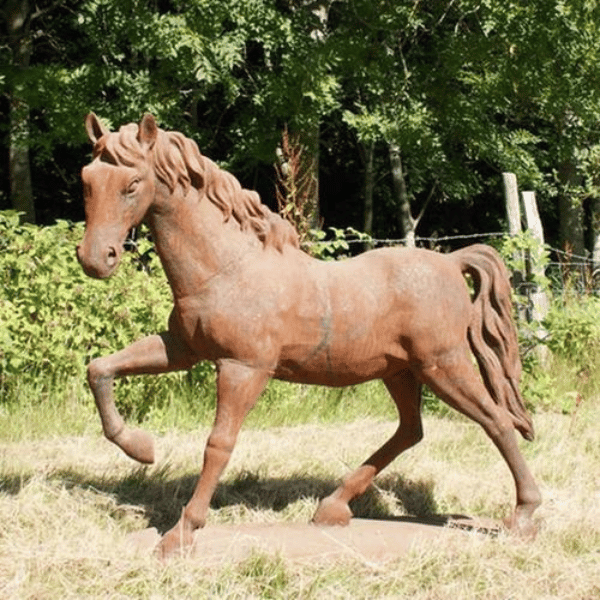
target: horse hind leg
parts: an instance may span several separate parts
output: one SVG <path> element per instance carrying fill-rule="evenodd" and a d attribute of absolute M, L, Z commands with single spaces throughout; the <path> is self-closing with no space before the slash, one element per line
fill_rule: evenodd
<path fill-rule="evenodd" d="M 518 447 L 513 421 L 506 409 L 496 404 L 483 384 L 474 366 L 470 360 L 466 349 L 460 349 L 437 358 L 436 363 L 421 370 L 422 379 L 436 394 L 448 404 L 481 425 L 499 450 L 510 470 L 514 480 L 516 489 L 516 507 L 510 518 L 504 521 L 508 528 L 526 537 L 533 537 L 537 531 L 532 518 L 535 509 L 541 504 L 541 496 L 536 483 Z"/>
<path fill-rule="evenodd" d="M 349 502 L 364 493 L 371 484 L 375 476 L 401 453 L 417 443 L 422 439 L 423 433 L 421 417 L 421 385 L 410 370 L 406 370 L 393 377 L 383 380 L 398 409 L 400 420 L 398 427 L 394 434 L 371 456 L 356 470 L 348 475 L 341 484 L 332 494 L 321 501 L 313 518 L 313 523 L 321 525 L 347 525 L 353 516 L 349 506 Z"/>

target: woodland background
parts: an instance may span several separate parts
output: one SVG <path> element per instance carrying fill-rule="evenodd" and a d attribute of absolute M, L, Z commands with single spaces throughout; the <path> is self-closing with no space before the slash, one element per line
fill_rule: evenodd
<path fill-rule="evenodd" d="M 582 256 L 593 253 L 598 239 L 600 138 L 600 4 L 587 1 L 539 0 L 535 2 L 479 0 L 150 0 L 6 0 L 2 9 L 3 25 L 0 54 L 0 208 L 22 210 L 27 220 L 40 224 L 83 219 L 79 172 L 91 152 L 82 127 L 84 115 L 93 110 L 112 127 L 140 119 L 144 112 L 153 112 L 163 128 L 179 130 L 196 140 L 202 152 L 230 170 L 248 187 L 258 190 L 266 203 L 277 209 L 277 188 L 296 160 L 294 188 L 304 199 L 309 222 L 325 226 L 352 227 L 380 238 L 431 237 L 505 230 L 501 172 L 516 172 L 521 189 L 535 190 L 548 243 Z"/>
<path fill-rule="evenodd" d="M 0 6 L 0 518 L 0 597 L 18 599 L 123 597 L 128 598 L 400 598 L 579 599 L 600 597 L 600 500 L 600 297 L 592 266 L 599 272 L 600 156 L 600 4 L 594 0 L 343 0 L 6 0 Z M 138 468 L 104 439 L 84 371 L 89 359 L 118 350 L 146 333 L 163 330 L 173 299 L 147 236 L 131 239 L 118 272 L 107 282 L 85 277 L 73 251 L 84 232 L 80 169 L 91 158 L 82 120 L 92 110 L 112 129 L 153 112 L 162 128 L 182 131 L 274 209 L 281 207 L 313 236 L 310 252 L 327 260 L 360 250 L 368 237 L 423 242 L 445 250 L 480 239 L 497 245 L 512 272 L 524 269 L 518 256 L 524 248 L 542 259 L 542 277 L 528 271 L 526 283 L 548 292 L 550 307 L 542 322 L 525 322 L 524 297 L 515 293 L 523 374 L 521 388 L 536 423 L 537 439 L 522 450 L 542 487 L 541 528 L 535 544 L 518 544 L 514 537 L 465 534 L 450 544 L 445 536 L 384 566 L 361 560 L 289 564 L 277 556 L 255 555 L 242 562 L 210 567 L 191 557 L 164 564 L 132 550 L 128 535 L 148 527 L 168 528 L 177 519 L 197 480 L 199 451 L 213 421 L 216 399 L 213 364 L 201 363 L 189 372 L 125 379 L 116 388 L 118 409 L 130 420 L 157 434 L 161 459 L 155 468 Z M 210 523 L 305 523 L 337 480 L 396 428 L 397 414 L 381 382 L 336 390 L 271 381 L 251 415 L 210 510 Z M 480 430 L 424 390 L 425 440 L 393 465 L 353 510 L 360 518 L 421 518 L 457 513 L 501 519 L 512 504 L 513 484 L 501 458 Z M 502 172 L 516 173 L 521 190 L 535 191 L 548 247 L 536 247 L 529 232 L 513 236 L 489 235 L 507 230 Z M 360 244 L 348 245 L 347 227 Z"/>

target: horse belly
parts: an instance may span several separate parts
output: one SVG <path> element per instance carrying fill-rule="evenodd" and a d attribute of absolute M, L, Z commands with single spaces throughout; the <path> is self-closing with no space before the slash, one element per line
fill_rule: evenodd
<path fill-rule="evenodd" d="M 327 360 L 314 360 L 309 363 L 301 364 L 286 361 L 282 361 L 273 374 L 274 378 L 290 382 L 339 387 L 358 384 L 374 379 L 382 378 L 392 373 L 386 360 L 367 363 L 348 364 L 341 368 L 332 364 Z"/>
<path fill-rule="evenodd" d="M 407 355 L 402 346 L 369 334 L 363 336 L 341 335 L 329 340 L 325 337 L 310 346 L 293 345 L 283 348 L 278 365 L 274 374 L 275 378 L 293 382 L 332 386 L 344 386 L 356 384 L 390 375 L 406 365 Z"/>

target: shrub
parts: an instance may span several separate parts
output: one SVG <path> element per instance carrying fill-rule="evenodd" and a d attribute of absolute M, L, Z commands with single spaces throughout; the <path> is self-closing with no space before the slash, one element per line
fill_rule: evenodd
<path fill-rule="evenodd" d="M 6 403 L 17 399 L 19 390 L 31 383 L 33 388 L 44 393 L 54 393 L 70 378 L 85 378 L 85 365 L 94 357 L 111 353 L 148 334 L 164 330 L 172 304 L 171 293 L 163 271 L 155 259 L 147 266 L 151 243 L 143 239 L 129 252 L 124 253 L 122 263 L 114 276 L 107 280 L 94 280 L 85 276 L 76 258 L 75 247 L 83 235 L 83 225 L 60 221 L 54 226 L 43 227 L 21 224 L 17 212 L 0 212 L 0 381 L 1 401 Z M 158 391 L 157 386 L 168 389 L 175 385 L 192 385 L 206 374 L 207 369 L 204 365 L 192 376 L 172 375 L 165 379 L 135 378 L 118 387 L 119 405 L 126 413 L 141 416 L 147 412 Z"/>
<path fill-rule="evenodd" d="M 567 296 L 564 300 L 553 305 L 545 320 L 545 325 L 550 332 L 547 344 L 553 353 L 567 359 L 581 369 L 590 367 L 590 363 L 598 364 L 600 356 L 600 298 L 591 295 L 579 296 L 575 299 Z"/>

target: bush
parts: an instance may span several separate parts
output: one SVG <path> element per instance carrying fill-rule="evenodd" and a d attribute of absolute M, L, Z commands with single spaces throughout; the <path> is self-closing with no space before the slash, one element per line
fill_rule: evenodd
<path fill-rule="evenodd" d="M 85 387 L 85 367 L 92 358 L 111 353 L 146 335 L 164 330 L 172 303 L 170 287 L 148 240 L 143 236 L 125 252 L 119 270 L 108 280 L 94 280 L 85 276 L 76 258 L 75 247 L 83 237 L 83 225 L 62 221 L 48 228 L 21 224 L 15 211 L 0 212 L 0 404 L 9 405 L 49 397 L 58 402 L 72 393 L 74 380 Z M 581 396 L 595 395 L 596 374 L 600 369 L 600 297 L 567 295 L 555 301 L 544 324 L 550 334 L 546 342 L 552 352 L 553 368 L 543 367 L 530 352 L 524 354 L 524 394 L 531 408 L 537 407 L 564 410 Z M 201 363 L 192 372 L 129 378 L 116 386 L 117 402 L 124 415 L 140 420 L 147 417 L 159 422 L 177 417 L 195 419 L 210 412 L 214 402 L 214 368 L 212 363 Z M 290 416 L 289 403 L 282 400 L 281 394 L 290 394 L 294 402 L 307 401 L 305 387 L 282 387 L 274 383 L 268 390 L 261 404 L 282 406 L 287 420 Z M 317 390 L 311 402 L 328 398 L 331 405 L 318 414 L 350 414 L 345 408 L 347 394 Z M 317 246 L 318 254 L 326 258 L 348 251 L 346 237 L 336 230 L 332 248 Z M 427 392 L 424 404 L 428 412 L 446 409 Z M 531 333 L 523 330 L 523 347 L 531 343 Z"/>
<path fill-rule="evenodd" d="M 567 359 L 580 369 L 588 369 L 593 362 L 596 366 L 600 358 L 600 298 L 590 295 L 567 298 L 553 305 L 545 320 L 545 326 L 551 332 L 547 342 L 548 346 L 553 353 Z"/>
<path fill-rule="evenodd" d="M 600 298 L 586 294 L 574 294 L 568 290 L 563 290 L 562 295 L 554 298 L 542 326 L 546 333 L 543 340 L 537 341 L 546 345 L 550 351 L 546 359 L 542 360 L 532 351 L 535 334 L 534 328 L 525 324 L 521 326 L 521 342 L 523 369 L 523 393 L 531 408 L 574 413 L 582 402 L 597 398 L 600 394 L 600 321 L 597 317 L 600 313 Z"/>
<path fill-rule="evenodd" d="M 43 394 L 55 393 L 71 378 L 85 378 L 85 366 L 94 357 L 111 353 L 146 335 L 164 330 L 172 304 L 171 292 L 162 269 L 155 258 L 148 267 L 149 241 L 142 239 L 133 252 L 125 252 L 117 273 L 108 280 L 94 280 L 85 276 L 76 258 L 75 247 L 83 237 L 83 225 L 62 221 L 50 227 L 38 227 L 20 223 L 18 213 L 7 211 L 0 214 L 0 400 L 5 403 L 17 400 L 20 391 L 29 385 Z M 172 387 L 197 383 L 206 374 L 207 368 L 203 365 L 194 376 L 170 375 L 165 379 L 149 378 L 133 378 L 124 385 L 117 386 L 120 408 L 130 415 L 144 416 L 156 396 Z"/>

